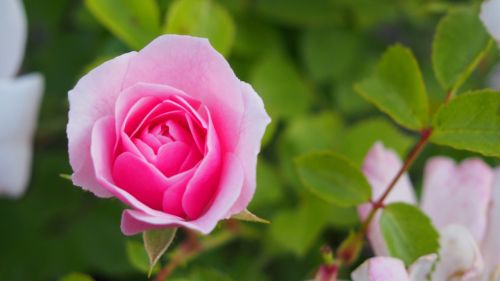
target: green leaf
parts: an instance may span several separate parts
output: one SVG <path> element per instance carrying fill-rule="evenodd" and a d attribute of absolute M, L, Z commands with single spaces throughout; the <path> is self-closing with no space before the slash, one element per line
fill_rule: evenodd
<path fill-rule="evenodd" d="M 316 26 L 334 22 L 335 22 L 341 19 L 335 15 L 339 15 L 338 5 L 336 5 L 335 1 L 315 0 L 304 1 L 302 0 L 257 0 L 255 4 L 258 12 L 267 17 L 280 22 L 296 26 Z"/>
<path fill-rule="evenodd" d="M 296 116 L 288 121 L 288 125 L 279 139 L 278 144 L 279 162 L 281 171 L 288 183 L 303 190 L 298 178 L 293 161 L 295 157 L 305 153 L 317 150 L 331 150 L 335 149 L 341 140 L 340 136 L 343 130 L 343 123 L 340 117 L 336 113 L 327 111 L 315 114 L 302 116 Z"/>
<path fill-rule="evenodd" d="M 301 54 L 306 67 L 311 74 L 313 78 L 321 82 L 328 81 L 333 78 L 340 79 L 350 75 L 354 70 L 359 71 L 359 57 L 365 54 L 361 48 L 362 44 L 361 38 L 354 33 L 339 29 L 333 29 L 329 27 L 321 29 L 312 29 L 305 32 L 301 39 L 300 45 L 301 49 Z"/>
<path fill-rule="evenodd" d="M 263 55 L 270 50 L 283 47 L 282 44 L 279 32 L 271 25 L 261 21 L 255 21 L 254 18 L 237 18 L 237 24 L 236 37 L 232 51 L 232 55 L 248 58 L 253 60 L 258 57 Z M 231 2 L 235 0 L 227 0 Z M 266 46 L 266 48 L 262 48 L 262 46 Z"/>
<path fill-rule="evenodd" d="M 427 126 L 429 115 L 428 100 L 424 83 L 417 61 L 410 50 L 400 45 L 395 45 L 387 50 L 379 63 L 376 73 L 371 77 L 356 85 L 355 86 L 356 91 L 363 97 L 388 115 L 401 125 L 413 130 L 420 130 Z"/>
<path fill-rule="evenodd" d="M 149 259 L 149 276 L 153 271 L 155 265 L 168 248 L 172 242 L 175 236 L 177 228 L 164 228 L 166 229 L 152 230 L 143 232 L 143 237 L 144 247 L 148 255 Z"/>
<path fill-rule="evenodd" d="M 336 214 L 330 212 L 327 204 L 322 201 L 312 201 L 302 201 L 300 205 L 288 210 L 284 209 L 280 210 L 272 219 L 273 223 L 269 227 L 270 234 L 274 241 L 280 246 L 298 256 L 303 256 L 313 245 L 317 241 L 319 236 L 323 230 L 328 224 L 330 216 L 336 216 Z"/>
<path fill-rule="evenodd" d="M 489 36 L 482 24 L 479 18 L 479 12 L 475 9 L 465 7 L 452 10 L 440 21 L 433 42 L 432 59 L 434 71 L 439 82 L 444 90 L 453 92 L 457 90 L 467 78 L 477 65 L 492 44 Z"/>
<path fill-rule="evenodd" d="M 257 187 L 253 198 L 249 205 L 249 208 L 252 209 L 260 210 L 275 206 L 279 201 L 284 196 L 282 188 L 282 183 L 275 166 L 270 164 L 263 157 L 259 157 L 257 164 Z"/>
<path fill-rule="evenodd" d="M 429 218 L 418 208 L 412 205 L 401 203 L 394 203 L 385 207 L 382 212 L 380 219 L 380 225 L 383 236 L 389 251 L 390 255 L 398 258 L 404 261 L 406 265 L 410 265 L 421 256 L 437 252 L 439 248 L 439 236 L 437 231 L 432 224 Z"/>
<path fill-rule="evenodd" d="M 132 240 L 128 240 L 126 243 L 126 251 L 128 259 L 130 263 L 134 268 L 143 273 L 149 273 L 150 268 L 150 264 L 148 255 L 143 245 L 139 242 Z M 156 264 L 151 272 L 153 273 L 157 272 L 160 268 L 158 264 Z"/>
<path fill-rule="evenodd" d="M 433 132 L 430 140 L 435 143 L 450 146 L 457 149 L 462 149 L 480 153 L 486 156 L 491 156 L 500 157 L 500 93 L 492 90 L 482 90 L 467 93 L 459 96 L 440 108 L 436 114 L 433 121 Z"/>
<path fill-rule="evenodd" d="M 308 110 L 311 104 L 311 91 L 295 67 L 292 62 L 279 53 L 271 52 L 258 62 L 253 71 L 250 78 L 251 83 L 257 92 L 263 98 L 266 108 L 272 117 L 280 118 L 281 117 L 288 118 L 304 112 Z"/>
<path fill-rule="evenodd" d="M 218 51 L 225 56 L 229 54 L 235 38 L 235 24 L 229 12 L 215 1 L 209 0 L 176 0 L 170 7 L 167 17 L 166 25 L 164 31 L 167 33 L 193 35 L 193 36 L 204 37 L 208 38 L 213 47 Z"/>
<path fill-rule="evenodd" d="M 232 216 L 231 219 L 233 219 L 251 222 L 262 223 L 266 224 L 270 224 L 271 223 L 267 220 L 261 218 L 250 212 L 249 210 L 245 209 L 245 210 L 239 213 Z"/>
<path fill-rule="evenodd" d="M 367 153 L 376 141 L 382 141 L 386 146 L 396 150 L 400 156 L 404 156 L 411 147 L 414 142 L 413 138 L 405 134 L 389 121 L 383 118 L 373 118 L 371 119 L 363 120 L 351 126 L 344 134 L 339 150 L 359 167 L 361 166 Z"/>
<path fill-rule="evenodd" d="M 364 177 L 362 173 L 349 162 L 343 158 L 328 152 L 314 152 L 301 156 L 296 160 L 296 164 L 299 175 L 302 182 L 311 192 L 320 198 L 328 202 L 336 204 L 340 206 L 352 206 L 366 202 L 371 198 L 371 189 Z"/>
<path fill-rule="evenodd" d="M 60 279 L 60 281 L 94 281 L 94 279 L 89 276 L 85 274 L 79 273 L 71 273 L 67 275 Z"/>
<path fill-rule="evenodd" d="M 118 37 L 133 49 L 137 50 L 143 47 L 160 34 L 159 9 L 155 0 L 86 0 L 85 2 L 87 7 L 98 20 Z"/>

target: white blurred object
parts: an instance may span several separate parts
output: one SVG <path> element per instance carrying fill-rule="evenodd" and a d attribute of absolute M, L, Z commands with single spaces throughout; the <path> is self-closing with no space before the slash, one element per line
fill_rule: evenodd
<path fill-rule="evenodd" d="M 483 23 L 488 31 L 495 40 L 500 43 L 500 0 L 486 0 L 482 3 L 481 8 L 480 17 Z"/>
<path fill-rule="evenodd" d="M 15 76 L 22 62 L 26 39 L 27 28 L 26 19 L 21 1 L 15 0 L 0 0 L 0 38 L 2 38 L 0 46 L 0 79 L 7 79 Z"/>
<path fill-rule="evenodd" d="M 487 86 L 491 88 L 496 90 L 500 90 L 500 64 L 496 64 L 491 71 L 487 80 Z"/>
<path fill-rule="evenodd" d="M 0 195 L 12 197 L 18 197 L 23 194 L 29 182 L 31 168 L 33 137 L 36 126 L 38 111 L 44 86 L 44 78 L 39 74 L 30 74 L 15 78 L 22 62 L 26 41 L 27 28 L 26 17 L 21 0 L 0 0 L 0 57 Z"/>

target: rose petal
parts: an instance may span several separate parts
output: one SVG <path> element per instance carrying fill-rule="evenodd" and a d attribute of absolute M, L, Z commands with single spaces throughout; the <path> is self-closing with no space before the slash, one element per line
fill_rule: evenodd
<path fill-rule="evenodd" d="M 207 112 L 209 117 L 208 124 L 207 139 L 206 143 L 207 151 L 195 172 L 186 189 L 182 202 L 183 209 L 190 219 L 194 219 L 199 217 L 207 210 L 209 202 L 211 201 L 218 188 L 219 177 L 221 162 L 221 155 L 222 151 L 219 142 L 219 140 L 214 127 L 209 113 Z"/>
<path fill-rule="evenodd" d="M 264 108 L 263 100 L 260 97 L 249 84 L 242 82 L 241 85 L 245 108 L 245 112 L 240 129 L 240 139 L 236 148 L 235 152 L 242 161 L 243 166 L 245 173 L 245 182 L 241 194 L 236 202 L 227 215 L 229 217 L 242 211 L 247 207 L 255 192 L 256 180 L 256 173 L 257 157 L 260 151 L 261 141 L 267 126 L 271 121 Z"/>
<path fill-rule="evenodd" d="M 377 200 L 381 196 L 398 172 L 402 165 L 402 163 L 397 153 L 392 150 L 385 148 L 381 142 L 376 142 L 366 155 L 362 168 L 363 172 L 372 188 L 372 200 Z M 406 202 L 412 204 L 416 204 L 416 198 L 411 183 L 406 172 L 400 179 L 385 201 L 386 204 L 394 202 Z M 379 211 L 368 229 L 368 238 L 373 249 L 376 255 L 383 256 L 388 255 L 388 251 L 380 229 L 378 221 L 380 216 L 380 212 Z M 358 208 L 358 212 L 361 218 L 365 220 L 372 208 L 371 204 L 367 203 L 362 205 Z"/>
<path fill-rule="evenodd" d="M 92 192 L 96 195 L 102 197 L 109 197 L 112 195 L 97 182 L 91 157 L 90 152 L 92 129 L 96 122 L 103 117 L 113 115 L 115 102 L 122 89 L 123 80 L 130 58 L 134 56 L 134 52 L 120 56 L 104 63 L 87 74 L 78 82 L 74 89 L 69 92 L 69 101 L 70 105 L 69 118 L 67 129 L 70 163 L 74 172 L 72 179 L 74 184 Z"/>
<path fill-rule="evenodd" d="M 169 177 L 174 175 L 180 172 L 180 168 L 182 164 L 185 160 L 191 149 L 191 148 L 184 143 L 176 141 L 162 145 L 158 152 L 157 160 L 155 165 L 165 176 Z"/>
<path fill-rule="evenodd" d="M 4 79 L 14 77 L 21 65 L 24 54 L 25 46 L 27 35 L 27 28 L 26 17 L 22 1 L 18 0 L 2 0 L 0 3 L 0 38 L 2 38 L 2 42 L 0 45 L 0 79 Z"/>
<path fill-rule="evenodd" d="M 129 152 L 125 152 L 118 156 L 115 160 L 112 173 L 114 181 L 117 186 L 130 194 L 146 205 L 157 210 L 162 210 L 163 193 L 172 183 L 152 165 L 135 155 Z"/>
<path fill-rule="evenodd" d="M 137 153 L 136 149 L 131 150 L 138 156 L 141 157 L 141 156 L 145 157 L 145 159 L 151 163 L 155 163 L 156 161 L 157 156 L 154 151 L 152 147 L 140 139 L 135 138 L 137 139 L 132 140 L 138 150 L 138 152 Z M 124 143 L 128 143 L 129 142 L 125 141 Z M 125 138 L 123 139 L 126 140 Z"/>
<path fill-rule="evenodd" d="M 240 82 L 223 56 L 213 49 L 208 40 L 189 36 L 171 35 L 163 35 L 153 41 L 143 49 L 131 61 L 124 87 L 129 87 L 139 82 L 144 82 L 167 85 L 180 90 L 204 104 L 209 108 L 223 146 L 228 151 L 233 151 L 237 143 L 239 134 L 239 128 L 244 108 L 240 86 Z"/>
<path fill-rule="evenodd" d="M 0 195 L 4 194 L 11 197 L 18 197 L 22 195 L 25 190 L 28 183 L 31 168 L 32 148 L 33 137 L 43 90 L 43 77 L 37 74 L 30 74 L 19 78 L 15 80 L 0 80 L 0 186 Z"/>
<path fill-rule="evenodd" d="M 149 229 L 179 226 L 183 226 L 207 234 L 213 230 L 219 220 L 223 219 L 230 207 L 236 200 L 240 192 L 243 182 L 244 175 L 240 160 L 233 154 L 229 153 L 225 157 L 221 175 L 221 179 L 217 193 L 214 197 L 214 200 L 205 214 L 193 221 L 186 221 L 181 218 L 163 213 L 163 214 L 152 215 L 138 210 L 127 210 L 123 213 L 121 226 L 122 232 L 126 235 L 133 235 Z"/>
<path fill-rule="evenodd" d="M 439 254 L 440 258 L 432 275 L 432 280 L 460 280 L 464 281 L 469 280 L 478 280 L 482 274 L 483 266 L 483 262 L 481 256 L 474 239 L 466 228 L 460 225 L 449 225 L 440 232 L 440 246 L 441 246 Z"/>
<path fill-rule="evenodd" d="M 483 242 L 482 247 L 482 251 L 485 262 L 487 274 L 492 274 L 496 267 L 500 266 L 500 197 L 500 168 L 496 168 L 494 171 L 494 181 L 492 191 L 492 199 L 489 208 L 489 212 L 487 230 Z"/>
<path fill-rule="evenodd" d="M 500 0 L 484 0 L 481 6 L 480 18 L 488 31 L 491 35 L 498 42 L 500 42 Z"/>
<path fill-rule="evenodd" d="M 157 107 L 161 100 L 156 97 L 146 97 L 138 100 L 128 111 L 122 126 L 124 127 L 120 130 L 131 136 L 138 130 L 138 128 L 144 120 L 146 116 L 150 113 L 153 108 Z"/>
<path fill-rule="evenodd" d="M 435 264 L 438 260 L 438 255 L 436 254 L 432 254 L 421 257 L 411 265 L 408 271 L 409 273 L 410 281 L 420 281 L 429 280 L 430 275 L 435 265 Z"/>
<path fill-rule="evenodd" d="M 437 228 L 442 229 L 448 225 L 453 224 L 459 224 L 467 228 L 477 242 L 481 241 L 484 236 L 486 225 L 487 210 L 491 194 L 491 188 L 493 180 L 493 174 L 490 168 L 481 159 L 467 159 L 457 166 L 452 159 L 441 157 L 436 157 L 429 160 L 426 165 L 424 173 L 423 193 L 422 200 L 422 208 L 430 217 Z"/>
<path fill-rule="evenodd" d="M 117 130 L 121 130 L 126 119 L 134 105 L 141 100 L 147 97 L 156 98 L 161 101 L 165 101 L 172 97 L 179 96 L 192 100 L 193 103 L 197 103 L 180 90 L 166 85 L 146 83 L 139 81 L 139 82 L 127 88 L 117 97 L 114 112 L 116 121 L 116 126 Z M 162 110 L 158 111 L 155 116 L 166 111 L 164 107 L 173 108 L 167 104 L 158 106 L 162 106 Z"/>
<path fill-rule="evenodd" d="M 352 272 L 351 277 L 354 281 L 410 281 L 404 265 L 402 261 L 394 258 L 386 257 L 375 257 L 369 259 Z"/>
<path fill-rule="evenodd" d="M 95 169 L 95 174 L 98 182 L 108 193 L 113 195 L 121 201 L 131 207 L 153 216 L 158 216 L 166 213 L 151 208 L 143 203 L 126 191 L 116 186 L 112 175 L 112 171 L 114 156 L 114 150 L 116 141 L 115 124 L 115 118 L 110 116 L 99 119 L 96 123 L 92 131 L 91 140 L 92 140 L 91 149 L 91 154 Z"/>

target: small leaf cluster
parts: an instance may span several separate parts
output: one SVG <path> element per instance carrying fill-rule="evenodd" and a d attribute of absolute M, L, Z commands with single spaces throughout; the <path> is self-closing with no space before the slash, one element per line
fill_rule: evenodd
<path fill-rule="evenodd" d="M 493 157 L 500 157 L 500 92 L 488 89 L 459 91 L 466 81 L 494 44 L 479 19 L 478 12 L 475 8 L 461 7 L 450 10 L 441 20 L 437 27 L 432 46 L 432 64 L 435 76 L 446 96 L 436 110 L 431 108 L 429 92 L 415 55 L 410 49 L 400 44 L 396 44 L 388 48 L 382 56 L 375 70 L 371 75 L 354 86 L 358 94 L 385 114 L 400 126 L 408 130 L 429 138 L 429 142 Z M 302 183 L 313 194 L 326 202 L 347 206 L 354 206 L 371 202 L 383 203 L 372 197 L 370 188 L 361 171 L 339 150 L 339 154 L 331 152 L 316 152 L 308 153 L 297 158 L 295 163 Z M 393 203 L 382 207 L 379 224 L 390 254 L 401 259 L 408 265 L 423 255 L 437 252 L 439 247 L 438 234 L 428 217 L 417 207 L 403 203 Z M 362 137 L 369 134 L 360 133 L 354 137 Z M 361 159 L 360 155 L 352 160 L 357 161 Z"/>

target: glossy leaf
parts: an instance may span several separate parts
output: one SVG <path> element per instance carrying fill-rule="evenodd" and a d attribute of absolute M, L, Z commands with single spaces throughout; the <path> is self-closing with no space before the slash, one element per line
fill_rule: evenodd
<path fill-rule="evenodd" d="M 330 28 L 307 30 L 301 38 L 301 52 L 304 63 L 313 78 L 319 81 L 327 81 L 333 78 L 337 78 L 344 77 L 349 74 L 355 69 L 359 68 L 359 56 L 363 54 L 361 47 L 362 43 L 358 36 L 354 33 L 341 30 L 337 30 Z"/>
<path fill-rule="evenodd" d="M 321 201 L 308 200 L 302 202 L 297 206 L 291 209 L 281 209 L 272 219 L 272 223 L 269 227 L 271 238 L 280 246 L 298 256 L 303 256 L 313 245 L 323 230 L 328 224 L 330 216 L 335 216 L 334 212 L 330 214 L 327 204 Z"/>
<path fill-rule="evenodd" d="M 382 212 L 380 219 L 380 225 L 383 236 L 390 254 L 404 261 L 406 265 L 410 265 L 420 257 L 432 253 L 437 253 L 439 246 L 439 236 L 437 231 L 432 224 L 430 219 L 417 207 L 404 203 L 394 203 L 385 207 Z"/>
<path fill-rule="evenodd" d="M 167 16 L 167 21 L 164 30 L 167 33 L 192 35 L 195 36 L 208 38 L 213 47 L 225 56 L 229 54 L 235 38 L 235 25 L 233 19 L 226 9 L 215 1 L 211 0 L 176 0 L 170 7 Z"/>
<path fill-rule="evenodd" d="M 311 104 L 311 91 L 291 61 L 287 59 L 284 55 L 276 52 L 271 52 L 258 62 L 251 74 L 250 81 L 254 88 L 262 97 L 268 111 L 272 117 L 292 117 L 303 112 L 307 111 Z"/>
<path fill-rule="evenodd" d="M 87 7 L 98 20 L 131 48 L 137 50 L 143 47 L 160 34 L 159 9 L 155 0 L 86 0 L 85 2 Z"/>
<path fill-rule="evenodd" d="M 415 141 L 413 138 L 405 134 L 389 121 L 383 118 L 374 118 L 361 121 L 353 125 L 343 134 L 343 138 L 339 150 L 342 154 L 346 156 L 357 165 L 361 166 L 366 155 L 369 150 L 376 141 L 382 141 L 386 146 L 396 150 L 401 157 L 403 158 L 414 143 Z"/>
<path fill-rule="evenodd" d="M 304 25 L 315 26 L 335 22 L 338 14 L 338 6 L 333 1 L 317 0 L 311 0 L 306 2 L 301 0 L 275 0 L 271 1 L 267 0 L 257 0 L 255 4 L 258 12 L 263 15 L 273 20 L 295 26 L 302 26 Z"/>
<path fill-rule="evenodd" d="M 475 9 L 467 8 L 459 8 L 451 11 L 440 21 L 434 38 L 432 54 L 432 60 L 435 74 L 443 89 L 447 91 L 454 91 L 460 87 L 477 65 L 488 49 L 492 44 L 489 36 L 479 18 L 479 14 Z"/>
<path fill-rule="evenodd" d="M 410 50 L 400 45 L 395 45 L 386 51 L 378 65 L 376 73 L 371 77 L 363 81 L 355 86 L 356 91 L 363 97 L 388 115 L 401 125 L 413 130 L 419 130 L 424 128 L 428 122 L 429 113 L 428 100 L 424 83 L 417 61 Z"/>
<path fill-rule="evenodd" d="M 352 206 L 367 202 L 371 197 L 371 189 L 360 170 L 356 168 L 349 162 L 343 158 L 328 152 L 313 152 L 299 157 L 296 161 L 296 165 L 301 181 L 313 194 L 326 201 L 342 206 Z"/>
<path fill-rule="evenodd" d="M 436 114 L 433 121 L 433 126 L 434 130 L 430 140 L 435 143 L 450 146 L 457 149 L 462 149 L 480 153 L 486 156 L 493 156 L 500 157 L 500 93 L 492 90 L 483 90 L 468 93 L 461 95 L 450 101 L 447 105 L 443 105 Z"/>

